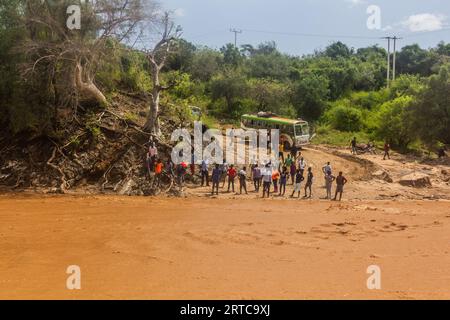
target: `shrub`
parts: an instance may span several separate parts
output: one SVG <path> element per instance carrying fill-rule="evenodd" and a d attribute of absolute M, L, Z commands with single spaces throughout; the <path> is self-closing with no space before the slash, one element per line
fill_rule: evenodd
<path fill-rule="evenodd" d="M 363 125 L 362 124 L 362 112 L 355 108 L 342 106 L 338 106 L 329 110 L 326 115 L 326 118 L 333 128 L 337 130 L 348 132 L 357 132 L 361 130 Z"/>

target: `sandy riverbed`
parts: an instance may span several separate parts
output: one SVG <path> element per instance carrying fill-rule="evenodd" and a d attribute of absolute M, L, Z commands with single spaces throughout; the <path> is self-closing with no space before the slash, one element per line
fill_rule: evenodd
<path fill-rule="evenodd" d="M 283 200 L 277 201 L 253 199 L 210 199 L 197 197 L 189 199 L 139 198 L 108 196 L 61 196 L 55 197 L 2 195 L 0 201 L 0 298 L 56 299 L 126 299 L 130 298 L 149 299 L 364 299 L 450 299 L 450 201 L 349 201 L 338 203 L 316 200 L 309 201 Z M 82 290 L 72 291 L 66 289 L 66 269 L 70 264 L 82 267 Z M 366 270 L 369 265 L 379 265 L 382 272 L 382 290 L 368 291 Z"/>

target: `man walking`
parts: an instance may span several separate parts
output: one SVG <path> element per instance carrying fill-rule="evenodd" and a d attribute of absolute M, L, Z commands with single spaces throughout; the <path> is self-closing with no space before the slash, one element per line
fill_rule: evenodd
<path fill-rule="evenodd" d="M 353 155 L 357 155 L 357 139 L 358 138 L 354 137 L 351 142 L 351 150 L 353 151 L 351 151 Z"/>
<path fill-rule="evenodd" d="M 386 156 L 390 161 L 390 148 L 391 150 L 390 144 L 386 141 L 384 145 L 384 155 L 383 160 L 386 160 Z"/>

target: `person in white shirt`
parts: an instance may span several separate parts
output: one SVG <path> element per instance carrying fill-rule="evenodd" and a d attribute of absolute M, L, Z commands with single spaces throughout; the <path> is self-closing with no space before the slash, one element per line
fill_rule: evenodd
<path fill-rule="evenodd" d="M 209 163 L 208 159 L 206 159 L 202 161 L 201 168 L 201 186 L 203 187 L 205 184 L 206 181 L 206 186 L 209 187 Z"/>
<path fill-rule="evenodd" d="M 307 164 L 303 157 L 302 156 L 298 163 L 298 167 L 302 173 L 305 171 Z"/>
<path fill-rule="evenodd" d="M 332 168 L 330 162 L 326 162 L 328 163 L 322 168 L 323 174 L 324 172 L 325 188 L 327 185 L 327 175 L 330 174 L 331 176 L 332 172 Z"/>
<path fill-rule="evenodd" d="M 242 194 L 242 190 L 244 189 L 245 193 L 248 194 L 246 184 L 247 175 L 246 171 L 246 167 L 244 167 L 241 171 L 240 169 L 238 176 L 239 174 L 240 188 L 240 194 Z"/>
<path fill-rule="evenodd" d="M 261 171 L 263 178 L 262 177 L 263 183 L 263 197 L 264 199 L 265 195 L 267 191 L 267 196 L 269 199 L 270 195 L 270 191 L 272 183 L 272 169 L 270 164 L 267 164 Z"/>

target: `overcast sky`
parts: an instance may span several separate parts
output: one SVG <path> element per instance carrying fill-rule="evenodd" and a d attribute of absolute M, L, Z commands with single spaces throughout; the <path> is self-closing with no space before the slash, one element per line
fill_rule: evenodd
<path fill-rule="evenodd" d="M 183 28 L 184 38 L 196 44 L 217 48 L 234 41 L 234 34 L 230 32 L 230 28 L 242 29 L 243 33 L 238 36 L 238 45 L 247 44 L 256 44 L 267 41 L 275 41 L 282 52 L 297 55 L 313 53 L 315 49 L 322 49 L 332 42 L 340 40 L 352 47 L 357 48 L 375 44 L 386 46 L 386 42 L 377 38 L 397 35 L 405 38 L 399 42 L 399 47 L 416 42 L 426 48 L 433 46 L 442 40 L 450 43 L 450 0 L 280 0 L 161 0 L 163 7 L 173 11 L 176 20 Z M 367 26 L 368 15 L 367 10 L 370 5 L 377 5 L 381 10 L 381 26 L 379 30 L 370 30 Z"/>

